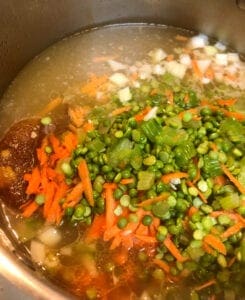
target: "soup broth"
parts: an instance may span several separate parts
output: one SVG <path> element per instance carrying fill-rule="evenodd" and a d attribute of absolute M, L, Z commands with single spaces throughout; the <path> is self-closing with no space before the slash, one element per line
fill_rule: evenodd
<path fill-rule="evenodd" d="M 83 299 L 242 299 L 244 292 L 245 239 L 244 235 L 245 219 L 245 169 L 244 152 L 245 138 L 244 109 L 245 65 L 240 56 L 221 43 L 185 30 L 157 25 L 125 25 L 98 28 L 71 36 L 50 47 L 30 62 L 14 80 L 3 97 L 0 108 L 1 158 L 0 169 L 2 208 L 7 223 L 17 243 L 26 249 L 35 267 L 58 285 Z"/>

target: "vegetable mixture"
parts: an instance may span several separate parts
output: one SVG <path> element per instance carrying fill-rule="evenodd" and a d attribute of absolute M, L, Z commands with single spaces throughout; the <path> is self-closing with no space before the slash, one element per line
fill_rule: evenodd
<path fill-rule="evenodd" d="M 245 292 L 243 284 L 245 273 L 245 161 L 244 157 L 245 141 L 245 114 L 236 109 L 237 102 L 244 101 L 244 64 L 236 53 L 226 51 L 222 43 L 210 44 L 206 36 L 200 35 L 189 38 L 177 34 L 176 39 L 184 45 L 173 53 L 167 53 L 161 48 L 152 50 L 144 60 L 131 65 L 105 57 L 95 57 L 95 63 L 106 63 L 111 67 L 112 73 L 100 76 L 94 74 L 82 86 L 80 92 L 89 99 L 100 98 L 102 104 L 94 107 L 76 104 L 69 105 L 67 111 L 67 127 L 60 132 L 53 130 L 55 110 L 66 104 L 61 97 L 53 99 L 40 115 L 40 123 L 45 133 L 36 151 L 37 160 L 33 170 L 24 174 L 27 201 L 19 208 L 27 223 L 40 222 L 38 236 L 30 241 L 30 247 L 33 260 L 45 268 L 48 276 L 59 278 L 65 287 L 77 295 L 86 299 L 195 299 L 241 299 Z M 78 231 L 78 236 L 72 243 L 60 246 L 63 228 Z"/>

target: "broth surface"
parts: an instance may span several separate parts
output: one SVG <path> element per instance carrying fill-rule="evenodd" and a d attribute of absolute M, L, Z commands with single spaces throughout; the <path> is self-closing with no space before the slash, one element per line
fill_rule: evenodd
<path fill-rule="evenodd" d="M 162 64 L 157 70 L 148 75 L 147 67 L 153 67 L 149 62 L 149 52 L 155 49 L 164 49 L 171 64 L 174 60 L 173 55 L 178 57 L 183 53 L 189 55 L 187 42 L 195 33 L 184 30 L 170 27 L 154 25 L 125 25 L 123 26 L 109 26 L 79 33 L 65 39 L 52 46 L 33 59 L 19 74 L 10 86 L 2 98 L 0 106 L 0 136 L 2 137 L 8 128 L 14 123 L 23 119 L 40 118 L 41 113 L 52 99 L 61 98 L 63 102 L 61 106 L 46 116 L 50 116 L 56 123 L 55 134 L 59 135 L 67 132 L 68 125 L 73 131 L 76 126 L 76 120 L 66 113 L 67 107 L 83 106 L 89 111 L 88 115 L 98 121 L 97 125 L 103 136 L 115 125 L 116 129 L 111 132 L 120 140 L 120 130 L 132 116 L 130 110 L 128 118 L 116 119 L 118 115 L 111 115 L 111 111 L 121 102 L 128 101 L 125 97 L 131 97 L 127 90 L 120 96 L 116 93 L 121 89 L 109 84 L 109 91 L 100 90 L 94 95 L 90 94 L 90 89 L 85 93 L 81 92 L 82 88 L 94 80 L 92 78 L 100 79 L 104 76 L 109 77 L 118 71 L 113 71 L 108 61 L 118 62 L 130 70 L 126 75 L 132 79 L 138 71 L 137 79 L 133 80 L 132 92 L 137 101 L 134 108 L 137 112 L 136 116 L 140 117 L 140 108 L 145 109 L 145 104 L 140 102 L 140 97 L 146 101 L 151 101 L 160 105 L 159 99 L 166 98 L 166 105 L 168 109 L 161 107 L 163 116 L 169 119 L 167 125 L 172 129 L 180 129 L 181 134 L 185 135 L 177 117 L 185 118 L 183 127 L 188 131 L 188 138 L 193 134 L 186 124 L 191 120 L 198 123 L 203 116 L 207 117 L 206 123 L 211 122 L 205 114 L 199 116 L 196 110 L 197 103 L 189 107 L 186 115 L 181 110 L 176 112 L 171 111 L 171 95 L 166 91 L 166 95 L 158 93 L 158 87 L 162 85 L 161 76 L 170 81 L 175 94 L 182 96 L 178 86 L 182 79 L 180 74 L 176 70 L 178 79 L 175 84 L 173 78 L 163 74 L 152 73 L 161 71 Z M 188 267 L 184 270 L 185 257 L 181 257 L 174 265 L 176 256 L 166 253 L 168 249 L 161 246 L 157 248 L 150 243 L 136 243 L 133 248 L 130 244 L 127 249 L 119 248 L 112 248 L 108 240 L 103 240 L 99 235 L 95 241 L 88 240 L 89 231 L 88 226 L 92 221 L 91 210 L 86 199 L 82 199 L 80 204 L 87 206 L 88 212 L 84 222 L 79 223 L 78 219 L 73 219 L 73 223 L 66 220 L 58 226 L 46 222 L 39 213 L 26 219 L 3 204 L 2 208 L 6 216 L 5 222 L 11 229 L 16 242 L 25 247 L 26 251 L 31 255 L 35 266 L 57 284 L 77 295 L 83 299 L 138 299 L 142 300 L 149 299 L 214 299 L 209 296 L 213 293 L 218 295 L 216 299 L 221 299 L 224 295 L 221 290 L 221 286 L 215 287 L 211 281 L 211 287 L 198 296 L 198 289 L 193 288 L 199 281 L 210 277 L 206 269 L 200 270 L 193 275 L 188 276 L 190 270 L 197 268 L 197 264 L 187 263 Z M 224 96 L 225 100 L 235 98 L 239 99 L 235 106 L 240 111 L 244 111 L 245 90 L 235 86 L 234 81 L 230 75 L 231 84 L 228 88 L 224 87 L 222 82 L 211 83 L 205 88 L 206 83 L 183 79 L 183 86 L 186 90 L 195 89 L 196 95 L 202 99 L 215 96 L 220 109 L 228 115 L 234 116 L 232 111 L 225 110 L 221 104 L 223 100 L 218 98 Z M 201 197 L 193 186 L 186 186 L 185 177 L 180 177 L 184 186 L 178 195 L 178 199 L 188 194 L 188 200 Z M 35 136 L 39 130 L 44 136 L 53 135 L 52 126 L 48 123 L 42 123 L 44 129 L 39 127 L 30 133 Z M 153 262 L 156 253 L 158 261 L 164 257 L 172 267 L 166 271 L 162 266 L 157 269 Z M 226 277 L 226 266 L 224 262 L 224 255 L 215 249 L 219 256 L 220 277 Z M 100 143 L 96 138 L 91 136 L 87 142 L 82 135 L 84 145 L 77 150 L 82 151 L 94 139 L 93 147 L 103 147 Z M 243 226 L 241 230 L 234 238 L 229 249 L 235 248 L 244 237 Z M 235 286 L 238 298 L 244 290 L 241 284 L 243 280 L 237 276 L 235 268 L 236 279 Z M 202 260 L 204 266 L 209 265 L 212 273 L 217 271 L 211 266 L 213 258 L 211 254 Z M 241 162 L 244 149 L 238 145 L 234 155 Z M 172 181 L 171 192 L 177 199 L 177 189 L 181 183 Z M 151 190 L 152 194 L 142 193 L 143 187 L 138 197 L 143 194 L 143 201 L 158 196 Z M 121 166 L 117 159 L 111 155 L 111 165 L 115 164 L 115 170 L 119 170 Z M 229 286 L 224 284 L 227 298 L 230 294 L 235 299 L 236 295 Z M 45 258 L 35 253 L 35 249 L 43 248 L 45 243 Z M 228 224 L 220 224 L 214 223 L 223 234 Z M 167 158 L 164 167 L 158 167 L 166 173 L 167 166 L 172 170 Z M 124 210 L 127 200 L 120 198 L 120 209 Z M 106 103 L 111 94 L 114 100 L 112 108 Z M 58 237 L 58 241 L 52 245 L 47 239 L 47 235 L 50 240 Z M 146 150 L 146 158 L 152 158 L 150 154 L 150 145 Z M 68 185 L 77 183 L 78 177 L 73 180 L 67 176 L 70 181 Z M 72 159 L 81 159 L 78 154 L 72 153 Z M 175 225 L 171 223 L 165 215 L 170 227 L 172 226 L 174 236 Z M 244 79 L 244 65 L 242 65 L 240 77 Z M 197 137 L 197 141 L 205 143 L 205 137 Z M 151 166 L 152 162 L 146 159 L 144 166 Z M 39 157 L 33 157 L 33 167 L 38 161 Z M 202 191 L 207 192 L 206 181 L 204 187 L 200 183 Z M 155 145 L 155 138 L 149 134 L 151 142 Z M 195 152 L 199 145 L 198 142 L 191 151 Z M 235 193 L 243 204 L 242 195 Z M 198 260 L 195 256 L 195 249 L 190 258 L 195 257 L 193 260 Z M 184 279 L 180 281 L 176 274 L 180 274 Z M 187 160 L 196 160 L 192 154 Z M 99 212 L 97 216 L 101 216 L 101 207 L 97 208 Z M 178 241 L 181 245 L 185 245 L 186 241 Z M 21 172 L 28 173 L 25 169 L 19 168 Z M 110 181 L 115 182 L 115 174 L 111 172 L 114 177 Z M 159 226 L 156 219 L 157 210 L 153 218 Z M 197 50 L 193 50 L 190 55 L 195 55 Z M 23 141 L 23 150 L 26 146 L 26 141 Z M 133 147 L 130 140 L 127 147 Z M 234 186 L 227 185 L 234 192 Z M 122 154 L 118 150 L 119 161 Z M 95 157 L 89 157 L 90 163 Z M 197 237 L 197 246 L 201 238 Z M 191 100 L 196 101 L 195 94 Z M 65 158 L 64 163 L 71 162 Z M 214 126 L 208 124 L 207 131 L 211 130 L 208 126 Z M 175 201 L 172 197 L 168 202 Z M 191 239 L 189 232 L 186 237 Z M 148 120 L 143 117 L 143 121 L 147 122 Z M 128 261 L 123 260 L 127 255 Z M 245 132 L 241 132 L 239 139 Z M 53 149 L 46 149 L 47 153 Z M 57 165 L 55 171 L 61 167 Z M 176 149 L 182 145 L 177 144 Z M 200 205 L 195 207 L 198 211 Z M 154 82 L 155 75 L 158 79 Z M 93 108 L 98 109 L 93 113 Z M 156 111 L 151 111 L 154 116 Z M 192 131 L 196 130 L 195 124 Z M 184 171 L 189 172 L 184 166 Z M 130 189 L 135 190 L 135 185 Z M 32 195 L 27 196 L 32 200 Z M 206 208 L 205 213 L 211 208 Z M 191 91 L 188 97 L 192 97 Z M 42 122 L 48 122 L 47 118 Z M 170 161 L 174 159 L 170 155 Z M 203 56 L 204 62 L 207 57 Z M 172 146 L 170 141 L 168 147 Z M 137 215 L 138 219 L 143 217 Z M 177 139 L 182 137 L 177 135 Z M 120 215 L 120 211 L 115 213 Z M 185 138 L 182 142 L 186 142 Z M 244 274 L 244 266 L 242 270 Z"/>

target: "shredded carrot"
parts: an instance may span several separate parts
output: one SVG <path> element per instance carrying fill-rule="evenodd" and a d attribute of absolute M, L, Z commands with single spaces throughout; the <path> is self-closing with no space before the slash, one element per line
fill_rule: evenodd
<path fill-rule="evenodd" d="M 163 182 L 163 183 L 168 184 L 170 183 L 172 179 L 175 179 L 180 178 L 178 179 L 184 178 L 188 178 L 188 173 L 182 172 L 175 172 L 167 174 L 166 174 L 161 177 L 161 178 Z"/>
<path fill-rule="evenodd" d="M 114 210 L 116 206 L 116 205 L 113 193 L 113 189 L 108 187 L 106 187 L 105 190 L 105 196 L 106 214 L 106 225 L 107 229 L 112 227 L 114 224 L 115 219 Z"/>
<path fill-rule="evenodd" d="M 30 204 L 25 207 L 23 213 L 22 211 L 22 216 L 26 218 L 27 218 L 33 215 L 33 214 L 39 207 L 39 205 L 34 201 L 33 200 Z"/>
<path fill-rule="evenodd" d="M 216 185 L 223 186 L 226 184 L 226 180 L 224 176 L 223 175 L 219 175 L 219 176 L 214 177 L 214 182 Z"/>
<path fill-rule="evenodd" d="M 178 41 L 184 42 L 188 41 L 188 37 L 181 35 L 179 35 L 179 34 L 175 36 L 175 39 Z"/>
<path fill-rule="evenodd" d="M 118 235 L 114 237 L 110 246 L 110 250 L 112 250 L 120 246 L 122 242 L 122 239 L 120 235 Z"/>
<path fill-rule="evenodd" d="M 225 99 L 219 99 L 215 101 L 221 106 L 233 106 L 237 101 L 237 99 L 236 99 L 230 98 L 232 99 L 227 99 L 223 100 Z"/>
<path fill-rule="evenodd" d="M 95 97 L 100 87 L 106 83 L 108 79 L 109 78 L 105 75 L 101 76 L 92 75 L 87 83 L 81 88 L 81 92 L 91 97 Z"/>
<path fill-rule="evenodd" d="M 193 182 L 195 185 L 197 181 L 198 182 L 200 180 L 201 176 L 201 172 L 199 168 L 197 166 L 197 170 L 195 178 L 194 177 Z"/>
<path fill-rule="evenodd" d="M 167 236 L 164 241 L 165 242 L 163 242 L 165 246 L 174 257 L 180 262 L 184 262 L 189 258 L 187 258 L 183 256 L 182 255 L 179 250 L 173 242 L 170 237 L 170 235 L 167 235 Z"/>
<path fill-rule="evenodd" d="M 26 190 L 26 194 L 30 195 L 31 194 L 35 194 L 39 193 L 39 188 L 41 180 L 40 173 L 40 172 L 38 168 L 39 167 L 35 167 L 32 172 L 31 177 L 24 175 L 24 179 L 28 181 L 28 185 Z M 29 179 L 29 180 L 27 179 L 28 177 Z"/>
<path fill-rule="evenodd" d="M 245 119 L 245 114 L 243 113 L 230 111 L 226 110 L 222 110 L 222 112 L 223 112 L 225 116 L 229 117 L 234 118 L 240 121 L 244 121 Z"/>
<path fill-rule="evenodd" d="M 91 225 L 86 232 L 85 236 L 85 240 L 88 244 L 89 243 L 92 241 L 97 239 L 103 235 L 105 228 L 105 218 L 104 214 L 100 215 L 95 215 L 95 216 Z"/>
<path fill-rule="evenodd" d="M 241 222 L 241 223 L 245 224 L 245 220 L 240 214 L 227 211 L 214 211 L 210 213 L 210 216 L 215 218 L 221 215 L 225 215 L 229 217 L 231 219 L 237 222 Z"/>
<path fill-rule="evenodd" d="M 88 121 L 83 124 L 83 129 L 86 133 L 90 131 L 93 131 L 94 130 L 94 126 L 92 122 L 93 121 Z"/>
<path fill-rule="evenodd" d="M 191 217 L 197 212 L 198 212 L 198 208 L 194 207 L 196 206 L 191 206 L 188 211 L 188 216 Z"/>
<path fill-rule="evenodd" d="M 90 178 L 89 170 L 87 164 L 86 160 L 82 159 L 84 160 L 81 160 L 78 166 L 78 170 L 79 176 L 82 181 L 84 190 L 84 193 L 88 202 L 91 206 L 94 206 L 93 190 L 92 185 Z"/>
<path fill-rule="evenodd" d="M 117 235 L 121 232 L 121 229 L 116 225 L 114 225 L 112 226 L 106 226 L 106 231 L 105 229 L 103 236 L 104 241 L 108 241 Z M 109 219 L 108 221 L 109 222 L 107 222 L 107 218 L 106 220 L 106 225 L 108 224 L 110 225 Z M 106 217 L 107 217 L 107 215 L 106 213 Z M 108 217 L 109 218 L 109 215 Z"/>
<path fill-rule="evenodd" d="M 174 95 L 173 91 L 168 89 L 168 90 L 165 91 L 165 94 L 167 98 L 168 103 L 172 105 L 174 102 Z"/>
<path fill-rule="evenodd" d="M 116 116 L 122 114 L 122 113 L 130 111 L 132 107 L 129 105 L 125 106 L 124 106 L 116 109 L 111 112 L 111 116 Z"/>
<path fill-rule="evenodd" d="M 138 239 L 145 243 L 151 243 L 149 244 L 153 243 L 157 243 L 157 241 L 155 237 L 148 236 L 144 235 L 135 234 L 134 236 Z"/>
<path fill-rule="evenodd" d="M 156 95 L 158 93 L 157 89 L 152 89 L 150 93 L 151 96 Z"/>
<path fill-rule="evenodd" d="M 67 150 L 69 154 L 69 156 L 76 147 L 77 147 L 78 141 L 77 135 L 71 132 L 72 131 L 68 131 L 64 134 L 63 139 L 62 145 L 67 149 Z"/>
<path fill-rule="evenodd" d="M 57 185 L 52 181 L 47 184 L 45 191 L 45 200 L 43 208 L 43 214 L 44 218 L 47 218 L 49 210 L 50 210 L 55 194 L 55 193 L 57 189 Z"/>
<path fill-rule="evenodd" d="M 212 279 L 199 286 L 195 287 L 195 290 L 198 291 L 199 291 L 208 287 L 216 284 L 216 280 L 214 279 Z"/>
<path fill-rule="evenodd" d="M 241 223 L 243 222 L 239 222 L 230 227 L 224 232 L 221 234 L 221 238 L 225 239 L 237 233 L 243 228 L 245 227 L 245 224 Z"/>
<path fill-rule="evenodd" d="M 130 77 L 130 78 L 132 81 L 136 81 L 137 80 L 139 76 L 137 72 L 135 72 L 131 74 Z"/>
<path fill-rule="evenodd" d="M 229 261 L 227 265 L 229 268 L 234 264 L 237 258 L 236 257 L 235 255 L 234 257 L 232 257 Z"/>
<path fill-rule="evenodd" d="M 216 252 L 213 248 L 210 247 L 207 243 L 203 242 L 202 245 L 203 250 L 207 253 L 211 255 L 215 256 Z"/>
<path fill-rule="evenodd" d="M 206 198 L 201 191 L 197 188 L 196 188 L 198 192 L 198 195 L 204 203 L 207 203 L 207 199 Z M 190 182 L 192 181 L 187 181 L 187 186 L 191 187 L 195 187 L 194 183 Z"/>
<path fill-rule="evenodd" d="M 112 256 L 113 261 L 118 265 L 120 265 L 120 266 L 126 263 L 128 259 L 128 250 L 126 248 L 122 247 L 121 249 L 115 252 Z"/>
<path fill-rule="evenodd" d="M 97 56 L 95 57 L 91 60 L 95 63 L 107 62 L 109 60 L 113 60 L 117 57 L 115 56 Z"/>
<path fill-rule="evenodd" d="M 226 255 L 226 248 L 224 244 L 222 242 L 217 236 L 211 234 L 207 234 L 204 238 L 203 241 L 219 252 L 224 255 Z"/>
<path fill-rule="evenodd" d="M 62 104 L 63 100 L 59 97 L 53 99 L 41 110 L 42 111 L 38 113 L 38 116 L 42 117 L 46 115 L 52 111 L 60 105 Z"/>
<path fill-rule="evenodd" d="M 75 105 L 77 106 L 69 107 L 68 110 L 68 115 L 70 119 L 72 124 L 78 128 L 82 126 L 85 121 L 86 116 L 87 116 L 91 109 L 89 106 L 83 106 Z"/>
<path fill-rule="evenodd" d="M 135 179 L 133 178 L 125 178 L 121 179 L 120 183 L 124 185 L 126 185 L 134 183 Z"/>
<path fill-rule="evenodd" d="M 167 263 L 162 260 L 154 258 L 153 261 L 154 265 L 155 264 L 162 269 L 167 273 L 171 272 L 170 271 L 170 267 Z"/>
<path fill-rule="evenodd" d="M 148 226 L 146 226 L 141 223 L 140 222 L 139 227 L 138 225 L 136 232 L 135 230 L 136 235 L 142 236 L 146 236 L 150 233 L 149 232 Z"/>
<path fill-rule="evenodd" d="M 137 122 L 139 122 L 143 121 L 144 118 L 151 109 L 151 107 L 147 106 L 144 110 L 135 115 L 134 117 Z"/>
<path fill-rule="evenodd" d="M 214 78 L 214 71 L 212 67 L 210 65 L 205 72 L 204 74 L 204 78 L 205 77 L 211 80 L 215 79 Z"/>
<path fill-rule="evenodd" d="M 174 55 L 171 54 L 166 57 L 166 61 L 168 61 L 169 62 L 174 60 Z"/>
<path fill-rule="evenodd" d="M 199 78 L 203 77 L 202 76 L 202 73 L 200 69 L 196 60 L 194 58 L 192 61 L 192 68 L 193 70 L 195 75 Z"/>
<path fill-rule="evenodd" d="M 156 202 L 164 200 L 168 198 L 169 194 L 170 193 L 162 193 L 161 195 L 151 198 L 145 200 L 138 204 L 138 207 L 142 207 L 150 205 Z"/>
<path fill-rule="evenodd" d="M 242 194 L 245 194 L 245 188 L 232 174 L 224 164 L 222 164 L 221 167 L 222 169 L 225 174 L 229 179 L 237 188 Z"/>
<path fill-rule="evenodd" d="M 72 207 L 73 207 L 81 200 L 83 193 L 84 190 L 83 183 L 81 182 L 78 183 L 73 187 L 71 191 L 67 194 L 65 203 L 63 204 L 63 208 Z"/>

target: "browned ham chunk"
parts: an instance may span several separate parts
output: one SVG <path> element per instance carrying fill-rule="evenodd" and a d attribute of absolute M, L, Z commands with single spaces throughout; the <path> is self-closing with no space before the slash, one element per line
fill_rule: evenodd
<path fill-rule="evenodd" d="M 36 149 L 40 143 L 41 135 L 41 130 L 40 121 L 37 119 L 30 119 L 26 120 L 23 120 L 13 125 L 8 131 L 0 143 L 0 198 L 9 206 L 13 208 L 18 208 L 28 200 L 25 194 L 26 183 L 23 179 L 23 174 L 30 172 L 36 161 Z"/>

